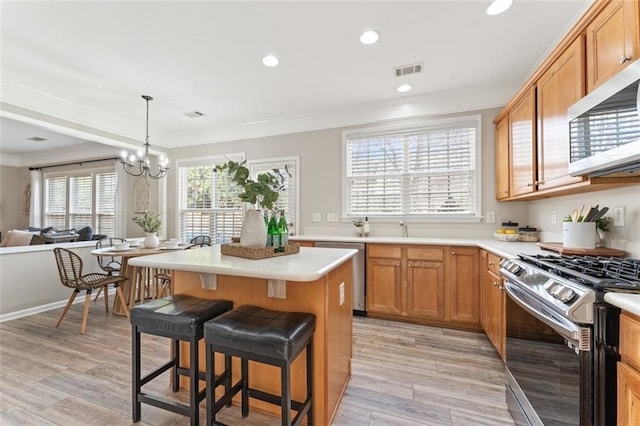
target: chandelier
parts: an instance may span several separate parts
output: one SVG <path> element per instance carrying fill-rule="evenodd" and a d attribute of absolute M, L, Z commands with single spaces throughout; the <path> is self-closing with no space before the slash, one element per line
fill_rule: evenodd
<path fill-rule="evenodd" d="M 156 171 L 152 172 L 149 156 L 149 151 L 150 147 L 149 140 L 149 101 L 153 100 L 152 96 L 144 95 L 142 97 L 146 102 L 146 135 L 144 147 L 144 151 L 138 151 L 137 156 L 126 151 L 122 151 L 120 162 L 123 166 L 125 172 L 130 175 L 136 177 L 140 176 L 149 177 L 153 179 L 159 179 L 165 177 L 169 169 L 168 164 L 168 159 L 164 156 L 160 156 Z"/>

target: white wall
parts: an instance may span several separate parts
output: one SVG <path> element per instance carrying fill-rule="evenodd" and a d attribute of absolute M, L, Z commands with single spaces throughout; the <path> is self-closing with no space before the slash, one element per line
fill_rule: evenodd
<path fill-rule="evenodd" d="M 618 207 L 626 207 L 625 227 L 615 227 L 611 224 L 610 231 L 606 237 L 605 246 L 625 250 L 633 257 L 640 258 L 640 185 L 635 185 L 630 187 L 547 199 L 529 202 L 528 211 L 530 224 L 541 229 L 543 241 L 562 241 L 562 218 L 570 213 L 575 209 L 579 210 L 584 203 L 586 211 L 591 205 L 598 204 L 600 208 L 606 206 L 611 209 L 606 216 L 613 217 L 613 208 Z M 557 211 L 557 224 L 551 224 L 551 211 Z"/>
<path fill-rule="evenodd" d="M 3 237 L 7 235 L 7 230 L 28 228 L 29 216 L 24 214 L 23 209 L 23 205 L 24 201 L 23 194 L 26 184 L 29 183 L 29 173 L 27 168 L 22 168 L 7 166 L 0 166 L 0 227 Z"/>
<path fill-rule="evenodd" d="M 331 212 L 340 213 L 342 209 L 342 131 L 356 127 L 331 129 L 246 140 L 235 141 L 175 149 L 170 152 L 173 170 L 169 185 L 168 206 L 176 206 L 176 185 L 175 160 L 242 152 L 246 153 L 247 159 L 256 159 L 293 156 L 300 156 L 301 200 L 300 215 L 303 234 L 332 234 L 353 235 L 355 230 L 351 222 L 326 223 L 326 214 Z M 496 211 L 496 223 L 508 220 L 526 222 L 528 213 L 526 203 L 497 203 L 495 199 L 495 160 L 494 140 L 495 130 L 492 121 L 501 109 L 486 110 L 441 116 L 446 117 L 477 114 L 482 114 L 482 141 L 483 147 L 482 170 L 482 211 Z M 497 225 L 482 223 L 471 224 L 429 223 L 413 223 L 409 221 L 410 236 L 459 237 L 486 238 L 490 237 Z M 401 229 L 396 222 L 372 222 L 371 227 L 372 235 L 401 235 Z M 177 235 L 176 220 L 172 207 L 170 211 L 169 235 Z M 323 223 L 313 223 L 311 215 L 315 212 L 322 213 Z"/>

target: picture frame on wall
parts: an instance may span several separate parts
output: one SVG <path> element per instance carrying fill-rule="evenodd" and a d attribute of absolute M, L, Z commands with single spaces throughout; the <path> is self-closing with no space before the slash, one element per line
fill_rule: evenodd
<path fill-rule="evenodd" d="M 143 213 L 149 209 L 150 201 L 150 184 L 144 177 L 139 177 L 135 179 L 133 187 L 134 193 L 134 210 L 133 208 L 134 213 Z"/>

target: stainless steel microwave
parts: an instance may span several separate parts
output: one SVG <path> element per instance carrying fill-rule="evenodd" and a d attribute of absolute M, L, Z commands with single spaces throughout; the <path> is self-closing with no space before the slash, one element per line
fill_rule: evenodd
<path fill-rule="evenodd" d="M 570 130 L 570 153 L 569 173 L 573 176 L 640 176 L 640 60 L 637 60 L 569 108 L 568 115 Z"/>

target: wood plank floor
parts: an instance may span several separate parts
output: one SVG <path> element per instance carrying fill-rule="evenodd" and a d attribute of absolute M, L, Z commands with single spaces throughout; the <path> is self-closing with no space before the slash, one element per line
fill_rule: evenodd
<path fill-rule="evenodd" d="M 514 425 L 505 405 L 503 365 L 486 337 L 481 334 L 357 317 L 354 321 L 354 345 L 353 374 L 334 422 L 335 426 L 500 425 Z M 80 335 L 81 304 L 73 306 L 59 329 L 54 326 L 61 309 L 0 323 L 0 425 L 131 425 L 131 389 L 130 326 L 126 318 L 105 314 L 103 305 L 97 302 L 91 308 L 86 335 Z M 143 370 L 166 362 L 168 340 L 143 334 Z M 278 420 L 255 411 L 246 420 L 240 417 L 239 406 L 221 411 L 218 419 L 229 425 L 257 426 L 278 425 Z M 189 425 L 188 418 L 143 404 L 141 425 Z M 144 388 L 184 402 L 186 393 L 173 394 L 168 387 L 168 379 L 159 378 Z M 201 406 L 201 423 L 204 424 L 204 402 Z"/>

